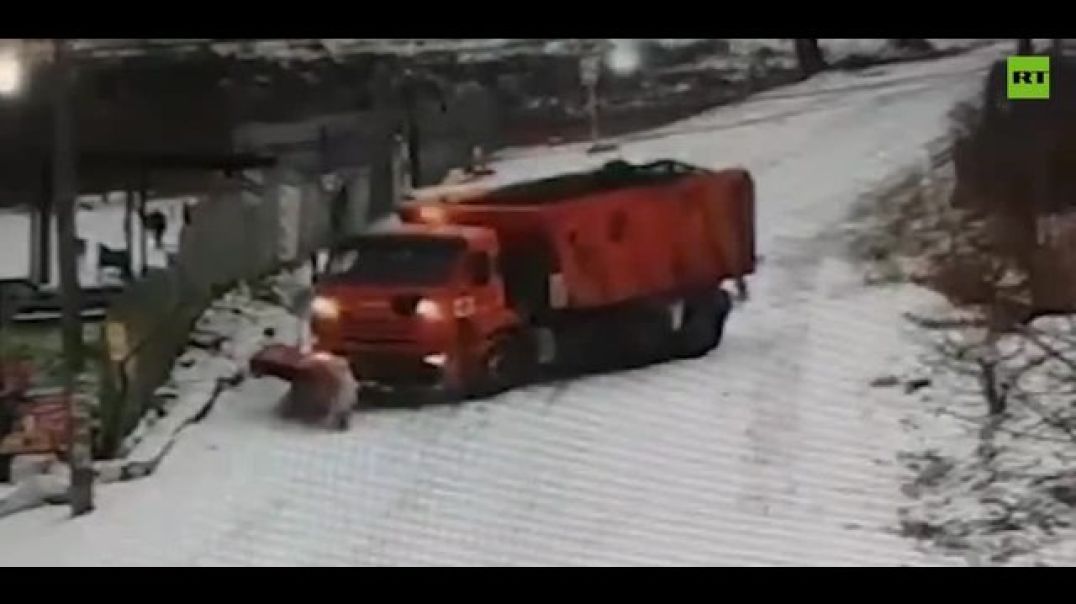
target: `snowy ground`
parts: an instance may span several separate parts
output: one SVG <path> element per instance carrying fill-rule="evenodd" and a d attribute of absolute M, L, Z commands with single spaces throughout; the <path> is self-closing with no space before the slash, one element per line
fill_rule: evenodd
<path fill-rule="evenodd" d="M 888 291 L 903 290 L 917 300 L 905 307 L 916 319 L 908 321 L 906 355 L 874 383 L 906 411 L 901 421 L 911 436 L 898 457 L 906 472 L 902 490 L 908 499 L 899 513 L 903 533 L 919 539 L 924 546 L 975 565 L 1072 565 L 1076 560 L 1076 482 L 1073 419 L 1073 360 L 1076 356 L 1076 316 L 1042 316 L 1028 323 L 1025 333 L 1008 333 L 998 338 L 994 382 L 1007 404 L 1004 417 L 989 418 L 982 360 L 993 358 L 984 328 L 967 323 L 983 316 L 972 307 L 956 308 L 941 294 L 911 284 L 941 267 L 938 258 L 952 257 L 953 250 L 974 254 L 968 243 L 983 228 L 949 206 L 953 185 L 952 165 L 943 165 L 930 178 L 906 181 L 889 195 L 872 203 L 868 220 L 878 222 L 857 239 L 863 257 L 872 259 L 868 275 Z"/>
<path fill-rule="evenodd" d="M 979 375 L 973 362 L 941 353 L 934 347 L 941 341 L 982 342 L 983 330 L 967 329 L 918 333 L 920 355 L 908 374 L 930 380 L 913 395 L 895 390 L 891 394 L 902 398 L 909 412 L 906 421 L 917 437 L 915 445 L 900 456 L 908 471 L 905 491 L 910 500 L 901 512 L 903 527 L 937 550 L 974 564 L 1071 566 L 1076 560 L 1073 508 L 1076 504 L 1076 477 L 1072 469 L 1076 459 L 1071 428 L 1072 367 L 1067 363 L 1052 358 L 1030 340 L 1014 334 L 1000 338 L 998 349 L 1005 361 L 998 371 L 1013 377 L 1006 416 L 990 429 Z M 1071 317 L 1042 317 L 1030 323 L 1040 341 L 1071 358 L 1075 323 Z M 951 307 L 938 296 L 933 308 L 923 307 L 935 317 L 952 316 Z"/>
<path fill-rule="evenodd" d="M 867 288 L 834 235 L 858 196 L 899 169 L 923 161 L 924 146 L 943 131 L 945 113 L 954 102 L 979 90 L 981 71 L 1006 49 L 992 48 L 937 62 L 899 65 L 856 75 L 830 74 L 625 141 L 622 154 L 631 159 L 675 158 L 710 166 L 743 164 L 758 182 L 761 267 L 749 302 L 735 310 L 721 348 L 705 358 L 556 385 L 536 386 L 463 406 L 365 413 L 345 435 L 283 423 L 271 411 L 284 386 L 269 380 L 250 381 L 220 399 L 205 422 L 188 429 L 156 475 L 143 481 L 103 486 L 95 514 L 71 522 L 61 508 L 46 508 L 0 520 L 0 564 L 333 564 L 936 564 L 893 533 L 901 498 L 894 456 L 903 443 L 898 410 L 867 384 L 902 355 L 899 314 L 910 301 L 902 291 Z M 583 154 L 581 145 L 552 151 L 514 150 L 498 166 L 500 180 L 538 176 L 603 161 Z"/>
<path fill-rule="evenodd" d="M 729 72 L 732 78 L 738 72 L 740 77 L 746 77 L 749 66 L 758 59 L 758 53 L 766 51 L 770 56 L 762 63 L 772 68 L 796 69 L 798 64 L 792 39 L 729 39 L 729 53 L 713 56 L 707 56 L 693 62 L 671 68 L 669 72 L 709 69 Z M 881 59 L 909 56 L 906 52 L 896 50 L 888 39 L 819 39 L 819 45 L 827 62 L 837 64 L 851 56 L 870 57 Z M 970 39 L 928 39 L 929 43 L 938 51 L 970 48 L 985 41 Z"/>

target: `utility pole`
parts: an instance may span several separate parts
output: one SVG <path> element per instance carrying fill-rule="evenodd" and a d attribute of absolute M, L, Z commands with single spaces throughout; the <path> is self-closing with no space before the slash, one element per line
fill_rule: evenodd
<path fill-rule="evenodd" d="M 598 67 L 591 67 L 595 75 L 586 83 L 587 93 L 587 101 L 588 113 L 590 120 L 590 135 L 592 144 L 597 145 L 600 138 L 599 115 L 597 84 L 597 75 Z M 589 57 L 585 60 L 589 64 L 596 65 L 597 61 Z"/>
<path fill-rule="evenodd" d="M 579 57 L 580 79 L 587 97 L 587 110 L 589 121 L 591 145 L 587 150 L 587 154 L 602 153 L 615 150 L 618 146 L 612 142 L 601 142 L 601 133 L 599 97 L 599 85 L 604 61 L 612 47 L 608 41 L 593 39 L 580 40 L 578 47 Z"/>
<path fill-rule="evenodd" d="M 447 112 L 449 96 L 442 81 L 432 72 L 422 70 L 414 65 L 413 55 L 396 80 L 396 96 L 403 107 L 402 119 L 408 157 L 412 189 L 419 189 L 424 183 L 428 175 L 424 173 L 424 167 L 422 155 L 422 147 L 425 143 L 423 138 L 424 106 L 425 95 L 431 95 L 438 103 L 442 113 Z"/>
<path fill-rule="evenodd" d="M 64 394 L 69 404 L 71 423 L 69 450 L 69 462 L 71 473 L 69 496 L 72 515 L 78 516 L 93 510 L 93 478 L 91 442 L 88 413 L 76 387 L 83 365 L 83 352 L 80 289 L 76 260 L 75 199 L 77 195 L 75 153 L 73 134 L 71 92 L 73 74 L 64 40 L 53 40 L 54 50 L 52 180 L 53 205 L 57 219 L 64 366 L 63 377 Z"/>
<path fill-rule="evenodd" d="M 825 69 L 827 65 L 819 45 L 818 39 L 794 39 L 794 47 L 801 73 L 805 79 Z"/>
<path fill-rule="evenodd" d="M 598 83 L 601 67 L 601 58 L 593 42 L 585 40 L 580 43 L 580 79 L 584 87 L 587 98 L 587 111 L 589 119 L 591 145 L 597 145 L 600 138 L 598 96 Z"/>
<path fill-rule="evenodd" d="M 408 153 L 411 185 L 412 189 L 419 189 L 422 185 L 422 178 L 421 149 L 418 112 L 420 108 L 417 90 L 417 78 L 409 68 L 404 72 L 400 85 L 400 91 L 404 113 L 404 128 Z"/>
<path fill-rule="evenodd" d="M 37 204 L 32 214 L 31 257 L 32 277 L 35 283 L 39 285 L 51 283 L 52 257 L 52 223 L 54 212 L 53 203 L 55 196 L 52 190 L 52 167 L 51 158 L 43 158 L 41 165 L 40 183 L 42 192 L 37 198 Z"/>
<path fill-rule="evenodd" d="M 127 255 L 126 262 L 126 269 L 124 276 L 135 274 L 135 266 L 133 261 L 134 255 L 134 237 L 132 221 L 133 221 L 135 200 L 133 191 L 134 187 L 129 184 L 125 187 L 124 196 L 124 232 L 125 250 Z"/>
<path fill-rule="evenodd" d="M 146 227 L 147 223 L 147 206 L 149 191 L 149 177 L 145 167 L 141 167 L 139 174 L 139 185 L 138 204 L 137 208 L 138 216 L 139 247 L 140 259 L 140 275 L 144 277 L 149 272 L 148 253 L 148 247 Z"/>

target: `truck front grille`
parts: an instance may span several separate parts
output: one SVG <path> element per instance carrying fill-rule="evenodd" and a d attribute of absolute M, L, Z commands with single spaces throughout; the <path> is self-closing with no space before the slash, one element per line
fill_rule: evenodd
<path fill-rule="evenodd" d="M 353 368 L 359 381 L 369 380 L 388 385 L 405 385 L 432 386 L 441 381 L 442 375 L 441 368 L 425 363 L 422 359 L 407 355 L 386 353 L 363 353 L 352 360 Z"/>
<path fill-rule="evenodd" d="M 403 344 L 416 342 L 411 326 L 398 320 L 389 319 L 359 318 L 344 316 L 340 322 L 341 333 L 346 340 L 360 343 L 379 344 Z"/>

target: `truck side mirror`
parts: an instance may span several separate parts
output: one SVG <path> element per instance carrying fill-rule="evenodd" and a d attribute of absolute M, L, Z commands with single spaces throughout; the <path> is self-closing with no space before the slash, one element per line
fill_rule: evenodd
<path fill-rule="evenodd" d="M 478 252 L 470 255 L 468 259 L 468 272 L 473 286 L 485 286 L 492 280 L 492 266 L 489 254 Z"/>

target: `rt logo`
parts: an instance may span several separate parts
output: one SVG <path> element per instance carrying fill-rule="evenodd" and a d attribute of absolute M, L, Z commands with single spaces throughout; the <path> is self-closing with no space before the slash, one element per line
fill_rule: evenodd
<path fill-rule="evenodd" d="M 1028 99 L 1050 99 L 1050 58 L 1046 56 L 1012 56 L 1007 59 L 1007 98 L 1019 100 Z"/>

